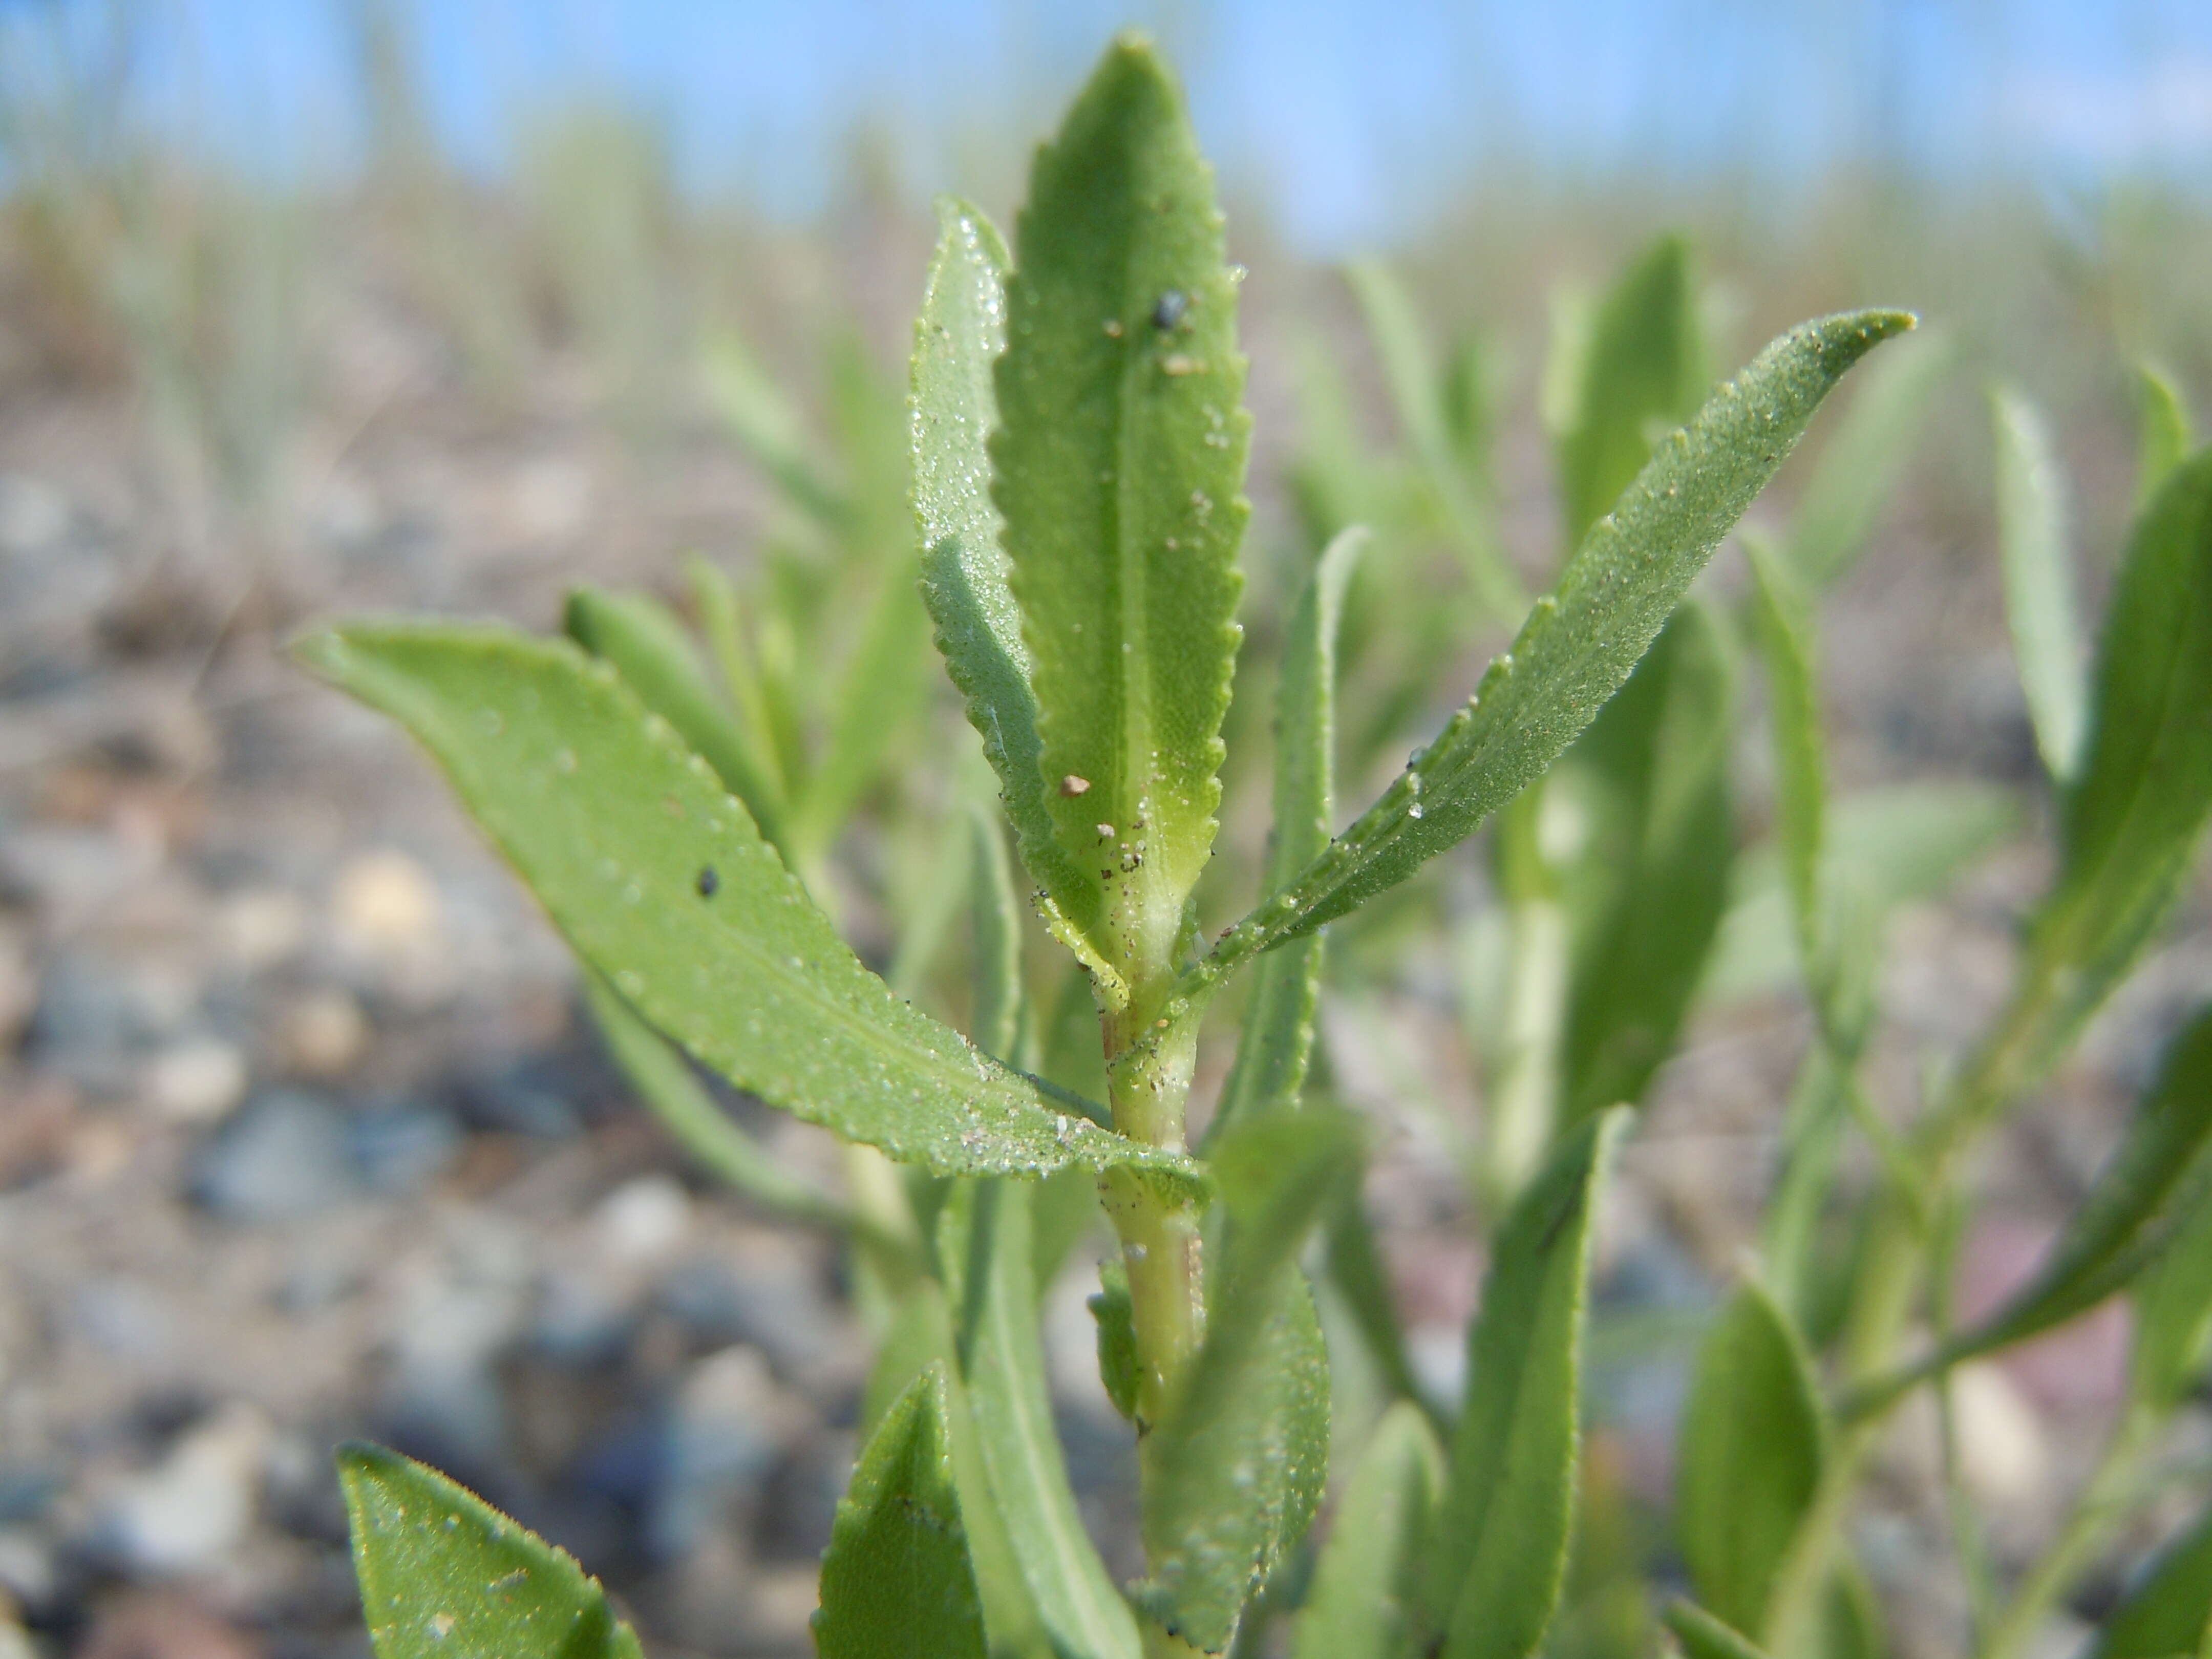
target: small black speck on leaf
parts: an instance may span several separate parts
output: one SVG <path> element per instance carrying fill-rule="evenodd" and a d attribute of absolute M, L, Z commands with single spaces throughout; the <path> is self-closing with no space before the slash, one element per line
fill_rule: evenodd
<path fill-rule="evenodd" d="M 1152 321 L 1155 328 L 1162 331 L 1171 330 L 1181 321 L 1188 310 L 1189 302 L 1188 295 L 1180 290 L 1168 289 L 1161 295 L 1152 313 Z"/>
<path fill-rule="evenodd" d="M 719 890 L 720 883 L 719 874 L 712 866 L 701 867 L 694 885 L 702 898 L 712 898 Z"/>

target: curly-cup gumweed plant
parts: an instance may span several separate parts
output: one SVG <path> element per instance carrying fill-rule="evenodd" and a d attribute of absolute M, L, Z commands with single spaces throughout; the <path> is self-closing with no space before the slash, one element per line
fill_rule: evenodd
<path fill-rule="evenodd" d="M 974 1013 L 965 1036 L 916 1008 L 848 949 L 816 896 L 823 848 L 858 789 L 809 807 L 724 586 L 701 589 L 719 688 L 671 615 L 637 598 L 578 593 L 564 640 L 486 626 L 359 622 L 305 640 L 304 661 L 416 736 L 575 950 L 612 1048 L 678 1136 L 757 1200 L 848 1237 L 884 1313 L 860 1459 L 823 1563 L 814 1639 L 825 1659 L 1133 1658 L 1287 1645 L 1302 1659 L 1527 1659 L 1555 1636 L 1581 1495 L 1577 1452 L 1592 1218 L 1611 1146 L 1677 1035 L 1715 937 L 1731 857 L 1725 775 L 1737 639 L 1756 647 L 1776 742 L 1775 854 L 1816 1036 L 1788 1118 L 1765 1249 L 1705 1339 L 1682 1430 L 1674 1547 L 1689 1582 L 1662 1625 L 1693 1656 L 1872 1658 L 1882 1640 L 1847 1523 L 1878 1432 L 1897 1402 L 2119 1291 L 2136 1297 L 2137 1380 L 2100 1491 L 1982 1631 L 1983 1652 L 2013 1659 L 2086 1560 L 2201 1369 L 2212 1290 L 2212 1021 L 2184 1030 L 2118 1151 L 2033 1285 L 1986 1321 L 1955 1330 L 1932 1308 L 1973 1146 L 2052 1067 L 2173 907 L 2212 799 L 2212 454 L 2190 456 L 2177 404 L 2118 580 L 2101 653 L 2083 665 L 2033 414 L 2000 404 L 2008 580 L 2057 809 L 2057 878 L 2027 925 L 2018 988 L 1992 1033 L 1909 1115 L 1885 1112 L 1859 1079 L 1890 872 L 1826 798 L 1813 667 L 1820 538 L 1748 542 L 1753 583 L 1733 611 L 1687 591 L 1852 365 L 1913 322 L 1893 310 L 1825 317 L 1788 331 L 1715 391 L 1679 364 L 1637 380 L 1688 305 L 1678 246 L 1643 266 L 1595 320 L 1578 427 L 1561 437 L 1574 549 L 1462 706 L 1343 830 L 1332 800 L 1338 631 L 1364 538 L 1347 529 L 1316 557 L 1279 633 L 1270 844 L 1242 918 L 1201 917 L 1193 896 L 1214 851 L 1238 645 L 1249 421 L 1221 216 L 1176 87 L 1148 45 L 1113 46 L 1035 166 L 1011 246 L 974 207 L 945 202 L 911 362 L 912 489 L 922 600 L 1004 808 L 973 842 Z M 1365 1133 L 1310 1077 L 1324 932 L 1500 815 L 1498 884 L 1517 917 L 1560 909 L 1573 947 L 1510 958 L 1548 1063 L 1499 1082 L 1480 1188 L 1493 1236 L 1461 1400 L 1427 1398 L 1407 1365 L 1357 1204 Z M 380 1659 L 635 1655 L 638 1640 L 577 1564 L 427 1468 L 362 1446 L 340 1455 L 366 1616 Z M 1095 1299 L 1101 1376 L 1139 1451 L 1143 1573 L 1118 1583 L 1079 1520 L 1046 1387 L 1038 1297 L 1095 1206 L 1119 1242 Z M 1332 1279 L 1395 1398 L 1335 1492 L 1323 1543 L 1308 1539 L 1329 1484 L 1332 1369 L 1308 1269 Z M 691 1062 L 848 1142 L 853 1193 L 836 1198 L 769 1164 L 704 1094 Z M 2114 1617 L 2107 1659 L 2199 1652 L 2212 1607 L 2203 1529 Z M 1080 971 L 1103 1073 L 1049 1062 L 1051 1013 L 1026 1007 L 1018 884 Z M 1587 872 L 1534 819 L 1572 775 L 1630 811 L 1634 848 Z M 1201 1143 L 1185 1126 L 1200 1028 L 1216 1006 L 1241 1012 L 1235 1061 Z M 1850 1134 L 1879 1153 L 1863 1194 L 1836 1176 Z"/>

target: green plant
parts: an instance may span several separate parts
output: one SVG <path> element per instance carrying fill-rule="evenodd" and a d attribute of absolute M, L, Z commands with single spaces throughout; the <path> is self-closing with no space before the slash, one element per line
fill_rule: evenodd
<path fill-rule="evenodd" d="M 2212 798 L 2212 453 L 2188 458 L 2175 403 L 2093 678 L 2038 647 L 2036 709 L 2075 699 L 2060 878 L 2032 926 L 2020 993 L 1989 1041 L 1909 1127 L 1891 1127 L 1859 1079 L 1883 907 L 1934 883 L 1991 832 L 1955 802 L 1852 815 L 1825 797 L 1808 589 L 1834 578 L 1868 527 L 1864 507 L 1829 483 L 1783 542 L 1751 544 L 1753 587 L 1743 617 L 1687 590 L 1846 370 L 1911 318 L 1869 311 L 1802 325 L 1706 396 L 1682 250 L 1662 244 L 1596 315 L 1561 439 L 1571 556 L 1467 702 L 1366 810 L 1333 836 L 1337 635 L 1363 555 L 1358 532 L 1332 533 L 1282 625 L 1270 843 L 1259 903 L 1214 933 L 1193 898 L 1213 850 L 1237 625 L 1247 420 L 1220 217 L 1175 89 L 1148 46 L 1116 44 L 1036 164 L 1012 254 L 975 209 L 949 202 L 915 337 L 911 428 L 923 601 L 991 770 L 1040 916 L 1082 970 L 1103 1070 L 1029 988 L 1012 860 L 996 822 L 973 829 L 968 1036 L 913 1007 L 853 953 L 817 900 L 833 815 L 810 817 L 713 580 L 699 594 L 725 674 L 718 690 L 665 611 L 581 595 L 566 641 L 484 627 L 356 623 L 302 641 L 305 661 L 420 738 L 579 953 L 617 1055 L 686 1143 L 757 1199 L 850 1236 L 877 1270 L 884 1342 L 861 1413 L 867 1442 L 824 1561 L 816 1642 L 824 1656 L 1248 1652 L 1285 1616 L 1297 1653 L 1528 1659 L 1557 1629 L 1577 1512 L 1585 1293 L 1607 1155 L 1697 994 L 1729 904 L 1732 641 L 1748 631 L 1765 666 L 1779 798 L 1769 885 L 1737 882 L 1737 908 L 1778 902 L 1818 1030 L 1790 1122 L 1768 1260 L 1711 1330 L 1686 1425 L 1677 1534 L 1696 1595 L 1667 1625 L 1693 1655 L 1874 1650 L 1843 1521 L 1884 1412 L 1957 1365 L 2132 1286 L 2141 1314 L 2137 1409 L 2109 1480 L 2124 1486 L 2204 1357 L 2212 1023 L 2184 1034 L 2123 1148 L 2035 1285 L 1990 1322 L 1920 1339 L 1911 1322 L 1956 1233 L 1965 1152 L 2057 1060 L 2172 908 Z M 1491 818 L 1519 1046 L 1494 1069 L 1487 1144 L 1469 1161 L 1496 1226 L 1462 1401 L 1420 1395 L 1356 1202 L 1364 1132 L 1312 1074 L 1322 928 L 1395 888 Z M 341 1455 L 365 1602 L 380 1656 L 631 1654 L 636 1641 L 574 1564 L 419 1466 L 364 1448 Z M 1124 1594 L 1084 1532 L 1051 1421 L 1036 1306 L 1094 1192 L 1121 1243 L 1094 1300 L 1102 1380 L 1138 1436 L 1146 1576 Z M 1310 1577 L 1302 1553 L 1330 1468 L 1331 1365 L 1304 1263 L 1317 1228 L 1328 1273 L 1397 1400 L 1370 1437 Z M 905 1166 L 843 1200 L 798 1183 L 723 1120 L 678 1049 L 739 1087 Z M 1442 416 L 1408 432 L 1492 610 L 1518 606 L 1480 532 L 1480 425 L 1458 369 Z M 2193 1540 L 2112 1627 L 2114 1654 L 2176 1652 L 2206 1620 Z M 1186 1121 L 1201 1024 L 1241 975 L 1237 1061 L 1196 1152 Z M 1988 1650 L 2006 1659 L 2125 1496 L 2108 1491 L 2018 1595 Z M 1881 1154 L 1881 1180 L 1853 1206 L 1832 1178 L 1842 1133 L 1856 1123 Z M 2061 538 L 2045 531 L 2010 560 L 2045 586 Z M 1815 1241 L 1838 1228 L 1859 1241 L 1832 1291 Z M 2010 469 L 2008 522 L 2045 511 Z M 1393 375 L 1424 381 L 1404 330 Z"/>

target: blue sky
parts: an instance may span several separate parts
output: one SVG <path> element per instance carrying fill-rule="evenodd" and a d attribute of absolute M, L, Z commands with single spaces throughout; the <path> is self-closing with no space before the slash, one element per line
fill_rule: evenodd
<path fill-rule="evenodd" d="M 688 188 L 745 197 L 779 214 L 805 215 L 826 199 L 861 125 L 885 137 L 908 189 L 988 187 L 984 174 L 1035 137 L 1113 30 L 1135 22 L 1164 39 L 1184 69 L 1201 135 L 1242 198 L 1262 204 L 1295 244 L 1328 253 L 1407 234 L 1486 171 L 1563 182 L 1729 176 L 1784 190 L 1840 162 L 1869 158 L 1969 186 L 1994 174 L 2070 189 L 2145 172 L 2202 186 L 2212 179 L 2212 0 L 1160 0 L 1136 7 L 1082 0 L 1024 8 L 1000 0 L 388 0 L 404 21 L 430 120 L 445 146 L 477 168 L 497 170 L 532 117 L 579 93 L 620 100 L 658 123 Z M 354 21 L 362 0 L 151 0 L 137 94 L 142 116 L 166 135 L 260 165 L 302 173 L 343 167 L 358 155 L 362 118 Z M 58 6 L 83 23 L 117 0 L 0 0 L 9 24 Z"/>

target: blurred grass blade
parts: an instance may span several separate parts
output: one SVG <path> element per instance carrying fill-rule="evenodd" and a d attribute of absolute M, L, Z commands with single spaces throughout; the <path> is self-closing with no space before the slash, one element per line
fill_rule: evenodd
<path fill-rule="evenodd" d="M 1395 1397 L 1413 1401 L 1434 1419 L 1436 1410 L 1413 1374 L 1386 1267 L 1379 1252 L 1358 1182 L 1348 1182 L 1325 1223 L 1327 1274 L 1347 1305 L 1370 1358 Z"/>
<path fill-rule="evenodd" d="M 1000 420 L 990 440 L 994 487 L 1033 668 L 1050 811 L 1060 849 L 1082 879 L 1077 893 L 1057 896 L 1076 930 L 1125 979 L 1138 963 L 1154 973 L 1179 957 L 1187 898 L 1212 849 L 1224 717 L 1238 635 L 1237 554 L 1249 511 L 1243 490 L 1250 420 L 1241 406 L 1245 366 L 1236 340 L 1237 282 L 1224 258 L 1221 215 L 1177 89 L 1150 45 L 1126 36 L 1111 47 L 1053 142 L 1037 152 L 1008 289 L 1008 345 L 995 370 Z M 1147 1002 L 1165 987 L 1132 987 Z"/>
<path fill-rule="evenodd" d="M 1661 237 L 1637 259 L 1598 306 L 1584 349 L 1571 421 L 1559 438 L 1559 471 L 1565 545 L 1577 549 L 1650 460 L 1654 430 L 1669 432 L 1693 417 L 1710 382 L 1686 245 L 1677 236 Z"/>
<path fill-rule="evenodd" d="M 1434 1525 L 1443 1480 L 1442 1450 L 1419 1408 L 1401 1400 L 1382 1417 L 1336 1508 L 1328 1540 L 1320 1554 L 1312 1586 L 1297 1622 L 1291 1659 L 1401 1659 L 1414 1632 L 1419 1575 L 1428 1534 Z"/>
<path fill-rule="evenodd" d="M 1428 1650 L 1447 1659 L 1527 1659 L 1544 1640 L 1564 1583 L 1577 1478 L 1582 1347 L 1591 1230 L 1606 1152 L 1626 1119 L 1626 1111 L 1610 1110 L 1593 1118 L 1563 1139 L 1547 1165 L 1524 1190 L 1498 1228 L 1469 1346 L 1469 1394 L 1454 1437 L 1449 1487 L 1437 1540 L 1430 1550 L 1423 1590 Z"/>
<path fill-rule="evenodd" d="M 1289 880 L 1329 844 L 1334 796 L 1335 647 L 1346 593 L 1366 544 L 1366 532 L 1355 528 L 1340 532 L 1322 554 L 1301 592 L 1285 643 L 1277 702 L 1273 833 L 1262 882 L 1270 890 Z M 1321 967 L 1322 940 L 1316 935 L 1276 951 L 1257 968 L 1235 1064 L 1224 1082 L 1209 1139 L 1249 1112 L 1294 1103 L 1303 1085 L 1310 1053 Z"/>
<path fill-rule="evenodd" d="M 903 559 L 890 565 L 859 641 L 839 684 L 829 740 L 792 813 L 794 839 L 810 854 L 818 854 L 834 840 L 866 791 L 878 782 L 890 749 L 908 726 L 919 703 L 928 620 Z"/>
<path fill-rule="evenodd" d="M 733 708 L 738 733 L 745 750 L 746 762 L 763 780 L 763 787 L 769 792 L 780 822 L 788 793 L 781 768 L 777 736 L 763 686 L 746 641 L 736 590 L 720 568 L 702 556 L 694 554 L 686 566 L 701 622 Z"/>
<path fill-rule="evenodd" d="M 1956 354 L 1948 337 L 1928 332 L 1885 354 L 1856 381 L 1839 418 L 1821 447 L 1794 513 L 1784 552 L 1792 574 L 1804 591 L 1815 595 L 1837 582 L 1856 562 L 1908 460 L 1917 453 L 1933 397 L 1954 369 Z"/>
<path fill-rule="evenodd" d="M 1031 1274 L 1033 1187 L 1000 1181 L 975 1183 L 968 1267 L 958 1327 L 961 1360 L 985 1466 L 1018 1562 L 1056 1656 L 1062 1659 L 1137 1659 L 1140 1645 L 1136 1623 L 1083 1528 L 1054 1425 L 1038 1314 L 1038 1289 Z"/>
<path fill-rule="evenodd" d="M 2212 1359 L 2212 1202 L 2207 1202 L 2185 1218 L 2161 1256 L 2138 1280 L 2135 1294 L 2135 1336 L 2130 1372 L 2131 1389 L 2136 1398 L 2155 1407 L 2172 1410 L 2203 1377 Z"/>
<path fill-rule="evenodd" d="M 2061 878 L 2031 927 L 2029 978 L 2012 1024 L 1996 1039 L 2009 1048 L 1999 1084 L 2030 1079 L 2048 1066 L 2127 972 L 2179 899 L 2212 805 L 2212 449 L 2179 466 L 2139 520 L 2118 575 L 2099 651 L 2094 721 L 2086 758 L 2063 805 Z M 2007 1088 L 1993 1085 L 1986 1099 L 1968 1103 L 1969 1116 L 1990 1109 Z"/>
<path fill-rule="evenodd" d="M 1776 836 L 1800 951 L 1809 977 L 1817 980 L 1826 951 L 1822 878 L 1826 836 L 1826 790 L 1821 725 L 1810 641 L 1810 623 L 1802 599 L 1765 544 L 1753 538 L 1746 543 L 1754 575 L 1754 622 L 1767 676 L 1774 735 L 1776 782 Z"/>
<path fill-rule="evenodd" d="M 2212 1638 L 2212 1510 L 2209 1510 L 2163 1552 L 2153 1567 L 2106 1622 L 2087 1659 L 2197 1659 Z"/>
<path fill-rule="evenodd" d="M 2053 779 L 2070 782 L 2080 767 L 2087 725 L 2087 679 L 2075 598 L 2063 477 L 2042 413 L 2015 390 L 1999 387 L 1991 398 L 1996 441 L 1998 519 L 2008 614 L 2019 669 L 2039 750 Z"/>
<path fill-rule="evenodd" d="M 629 1626 L 615 1620 L 599 1585 L 574 1560 L 442 1475 L 383 1448 L 356 1443 L 340 1448 L 337 1459 L 364 1612 L 377 1659 L 639 1659 L 640 1646 Z"/>
<path fill-rule="evenodd" d="M 1822 399 L 1850 367 L 1878 343 L 1912 325 L 1905 313 L 1869 311 L 1808 323 L 1784 336 L 1711 398 L 1692 424 L 1667 441 L 1610 515 L 1596 526 L 1568 565 L 1554 593 L 1539 600 L 1509 653 L 1492 662 L 1473 699 L 1371 807 L 1294 882 L 1238 923 L 1193 975 L 1194 992 L 1251 955 L 1323 924 L 1407 878 L 1425 861 L 1456 844 L 1543 772 L 1628 678 L 1723 537 L 1786 456 Z"/>
<path fill-rule="evenodd" d="M 1087 892 L 1081 866 L 1060 851 L 1049 813 L 1030 656 L 1008 579 L 999 514 L 991 500 L 988 437 L 998 419 L 993 366 L 1004 350 L 1006 252 L 995 228 L 973 206 L 947 197 L 938 201 L 940 236 L 917 325 L 912 376 L 915 506 L 923 549 L 921 592 L 934 626 L 936 643 L 999 781 L 1024 862 L 1042 889 L 1048 915 L 1062 915 Z"/>
<path fill-rule="evenodd" d="M 985 1052 L 1011 1061 L 1019 1059 L 1025 1015 L 1022 975 L 1019 908 L 1001 832 L 993 815 L 979 809 L 971 815 L 971 940 L 973 1005 L 969 1036 Z"/>
<path fill-rule="evenodd" d="M 1638 1103 L 1658 1066 L 1673 1052 L 1726 908 L 1734 841 L 1729 769 L 1736 678 L 1728 641 L 1708 609 L 1694 600 L 1677 611 L 1630 678 L 1547 780 L 1550 811 L 1565 807 L 1584 823 L 1580 848 L 1559 862 L 1558 884 L 1570 925 L 1570 963 L 1561 1080 L 1568 1124 L 1613 1103 Z"/>
<path fill-rule="evenodd" d="M 1766 1659 L 1763 1650 L 1729 1625 L 1693 1603 L 1677 1597 L 1662 1613 L 1662 1622 L 1679 1644 L 1686 1659 Z"/>
<path fill-rule="evenodd" d="M 760 755 L 727 710 L 719 703 L 680 623 L 661 604 L 643 594 L 616 594 L 587 586 L 570 591 L 564 611 L 564 631 L 587 652 L 611 663 L 643 703 L 672 726 L 687 745 L 707 760 L 728 789 L 744 802 L 766 839 L 783 851 L 785 799 L 771 761 Z"/>
<path fill-rule="evenodd" d="M 803 421 L 770 378 L 761 370 L 739 336 L 726 332 L 708 342 L 704 358 L 705 385 L 709 399 L 741 446 L 757 460 L 793 504 L 828 527 L 842 528 L 851 517 L 852 505 L 842 487 L 823 475 L 808 453 L 811 442 Z"/>
<path fill-rule="evenodd" d="M 2160 369 L 2148 363 L 2137 365 L 2136 374 L 2140 425 L 2137 495 L 2137 510 L 2148 504 L 2174 468 L 2186 458 L 2193 445 L 2190 412 L 2172 381 Z"/>
<path fill-rule="evenodd" d="M 819 1659 L 896 1659 L 921 1652 L 946 1659 L 986 1659 L 985 1626 L 950 1455 L 945 1372 L 940 1364 L 924 1371 L 890 1408 L 868 1443 L 837 1513 L 821 1574 L 821 1605 L 812 1624 Z"/>
<path fill-rule="evenodd" d="M 1738 1289 L 1705 1339 L 1684 1419 L 1677 1480 L 1677 1537 L 1692 1583 L 1704 1607 L 1735 1630 L 1763 1632 L 1774 1583 L 1820 1487 L 1825 1461 L 1825 1430 L 1809 1362 L 1796 1332 L 1764 1288 L 1748 1281 Z"/>
<path fill-rule="evenodd" d="M 1225 1650 L 1248 1603 L 1311 1523 L 1328 1473 L 1329 1386 L 1328 1362 L 1310 1288 L 1295 1265 L 1298 1249 L 1359 1162 L 1360 1131 L 1356 1119 L 1314 1108 L 1249 1116 L 1218 1141 L 1212 1164 L 1228 1214 L 1218 1266 L 1210 1277 L 1206 1337 L 1165 1415 L 1144 1440 L 1143 1531 L 1152 1575 L 1138 1593 L 1140 1605 L 1173 1634 L 1210 1654 Z"/>
<path fill-rule="evenodd" d="M 763 1146 L 716 1103 L 679 1052 L 649 1027 L 597 972 L 586 970 L 585 987 L 589 1005 L 611 1055 L 640 1097 L 687 1152 L 737 1191 L 775 1214 L 841 1231 L 869 1231 L 868 1224 L 842 1203 L 785 1170 Z M 876 1242 L 903 1251 L 903 1243 L 878 1237 Z"/>
<path fill-rule="evenodd" d="M 1039 1173 L 1075 1164 L 1098 1170 L 1129 1164 L 1188 1188 L 1193 1166 L 1061 1113 L 1039 1084 L 980 1054 L 958 1036 L 900 1000 L 854 957 L 701 761 L 643 708 L 609 667 L 595 666 L 566 642 L 533 640 L 501 629 L 364 623 L 303 641 L 299 655 L 325 677 L 404 723 L 441 762 L 465 802 L 538 896 L 574 948 L 648 1023 L 732 1081 L 781 1108 L 938 1173 Z"/>
<path fill-rule="evenodd" d="M 2212 1202 L 2212 1009 L 2200 1012 L 2168 1049 L 2160 1075 L 2134 1115 L 2125 1135 L 2033 1279 L 1995 1313 L 1888 1383 L 1866 1391 L 1870 1401 L 1887 1398 L 1900 1386 L 1966 1359 L 2027 1340 L 2069 1320 L 2126 1286 L 2184 1232 L 2187 1223 Z"/>

